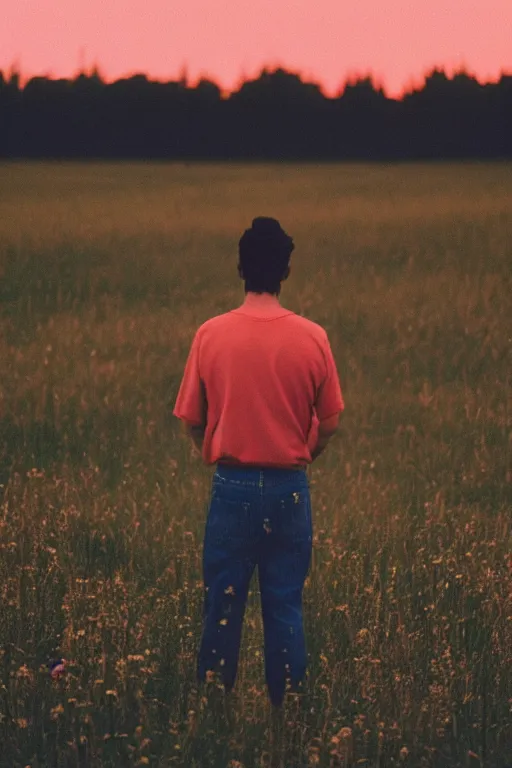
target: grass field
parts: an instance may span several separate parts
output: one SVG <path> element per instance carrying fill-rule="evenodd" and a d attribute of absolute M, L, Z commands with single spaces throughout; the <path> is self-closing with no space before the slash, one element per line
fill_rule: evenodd
<path fill-rule="evenodd" d="M 281 304 L 321 324 L 329 334 L 346 401 L 342 430 L 311 468 L 314 539 L 312 567 L 304 592 L 305 622 L 310 660 L 310 691 L 307 697 L 287 696 L 282 765 L 436 768 L 505 768 L 512 765 L 512 388 L 512 168 L 511 164 L 279 166 L 267 165 L 13 164 L 0 165 L 0 768 L 122 767 L 255 768 L 279 763 L 268 742 L 269 708 L 263 680 L 262 632 L 257 577 L 252 584 L 244 630 L 234 726 L 230 729 L 219 714 L 216 687 L 204 697 L 195 687 L 195 654 L 202 626 L 201 550 L 213 468 L 202 465 L 171 413 L 193 334 L 202 322 L 242 303 L 244 294 L 236 269 L 238 239 L 255 215 L 275 215 L 295 239 L 291 276 L 283 285 Z M 46 664 L 59 655 L 67 660 L 67 675 L 52 682 Z"/>

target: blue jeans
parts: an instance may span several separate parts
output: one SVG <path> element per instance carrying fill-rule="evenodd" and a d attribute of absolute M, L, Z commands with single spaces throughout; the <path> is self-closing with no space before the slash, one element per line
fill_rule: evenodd
<path fill-rule="evenodd" d="M 204 602 L 203 611 L 203 632 L 197 660 L 198 681 L 205 682 L 207 670 L 219 672 L 227 691 L 233 687 L 237 672 L 241 635 L 249 584 L 256 565 L 258 570 L 264 632 L 265 676 L 270 700 L 278 707 L 283 701 L 287 678 L 295 690 L 306 674 L 307 656 L 302 613 L 302 591 L 310 566 L 313 533 L 309 481 L 305 470 L 217 465 L 212 481 L 212 489 L 206 522 L 203 553 Z"/>

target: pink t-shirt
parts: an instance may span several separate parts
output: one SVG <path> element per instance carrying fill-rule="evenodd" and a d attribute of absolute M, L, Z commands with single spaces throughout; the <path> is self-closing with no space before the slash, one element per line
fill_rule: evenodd
<path fill-rule="evenodd" d="M 267 294 L 247 293 L 244 304 L 232 311 L 213 317 L 200 326 L 194 337 L 173 412 L 175 416 L 191 425 L 206 425 L 203 447 L 203 461 L 208 465 L 218 462 L 276 467 L 305 466 L 311 462 L 311 452 L 315 447 L 318 434 L 318 422 L 343 410 L 344 404 L 338 374 L 326 332 L 320 325 L 282 307 L 277 297 Z"/>

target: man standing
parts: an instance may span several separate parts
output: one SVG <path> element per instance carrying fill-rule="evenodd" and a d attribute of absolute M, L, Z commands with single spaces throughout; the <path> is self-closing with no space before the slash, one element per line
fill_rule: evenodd
<path fill-rule="evenodd" d="M 238 272 L 245 283 L 245 302 L 238 308 L 208 320 L 196 331 L 173 412 L 181 420 L 207 465 L 216 465 L 205 529 L 203 554 L 204 600 L 204 624 L 197 664 L 198 680 L 203 683 L 210 673 L 219 673 L 228 693 L 235 683 L 242 627 L 249 584 L 256 565 L 258 569 L 264 631 L 265 675 L 270 700 L 276 708 L 282 705 L 288 679 L 296 691 L 306 675 L 307 659 L 302 610 L 302 591 L 310 566 L 313 532 L 309 484 L 306 469 L 323 450 L 336 430 L 344 404 L 336 366 L 325 330 L 319 325 L 283 307 L 278 300 L 282 283 L 290 274 L 289 260 L 295 244 L 274 218 L 258 217 L 240 239 Z"/>

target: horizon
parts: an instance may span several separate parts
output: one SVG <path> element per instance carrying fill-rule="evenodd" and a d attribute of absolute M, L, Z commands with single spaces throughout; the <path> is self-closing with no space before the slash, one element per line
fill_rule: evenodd
<path fill-rule="evenodd" d="M 459 66 L 447 67 L 441 64 L 433 65 L 424 70 L 422 74 L 416 77 L 410 77 L 399 93 L 389 94 L 378 75 L 370 70 L 350 73 L 342 80 L 334 93 L 328 91 L 319 79 L 306 76 L 303 72 L 291 68 L 282 63 L 271 65 L 263 62 L 257 71 L 240 79 L 230 88 L 223 87 L 219 77 L 203 72 L 200 76 L 190 78 L 186 64 L 173 76 L 166 78 L 152 77 L 150 73 L 139 70 L 134 70 L 109 78 L 96 62 L 86 68 L 79 68 L 67 75 L 57 75 L 49 71 L 30 73 L 23 72 L 14 61 L 8 68 L 0 68 L 0 72 L 7 80 L 15 73 L 19 78 L 19 86 L 23 89 L 30 80 L 36 78 L 45 78 L 52 81 L 63 80 L 73 81 L 82 76 L 90 77 L 96 74 L 105 85 L 137 76 L 143 76 L 149 81 L 163 84 L 185 80 L 187 88 L 194 88 L 203 80 L 207 80 L 219 87 L 223 99 L 237 91 L 244 83 L 259 79 L 263 73 L 272 74 L 279 70 L 283 70 L 288 74 L 299 77 L 304 84 L 315 84 L 326 98 L 335 98 L 340 96 L 346 86 L 370 77 L 375 89 L 381 89 L 388 99 L 400 100 L 413 90 L 421 90 L 425 85 L 427 79 L 434 71 L 443 72 L 450 81 L 458 74 L 463 74 L 474 79 L 482 86 L 498 83 L 503 76 L 508 77 L 512 76 L 512 69 L 501 69 L 495 77 L 489 78 L 480 77 L 473 71 L 463 65 Z"/>
<path fill-rule="evenodd" d="M 326 98 L 336 97 L 347 82 L 368 77 L 390 98 L 398 98 L 422 85 L 427 73 L 440 68 L 450 77 L 462 70 L 482 83 L 496 82 L 504 74 L 512 73 L 512 4 L 507 0 L 455 0 L 448 7 L 443 0 L 416 0 L 414 7 L 402 0 L 389 0 L 385 7 L 373 0 L 363 0 L 355 6 L 342 6 L 331 0 L 321 0 L 307 8 L 294 0 L 262 0 L 256 5 L 248 0 L 210 0 L 205 9 L 203 0 L 190 0 L 180 6 L 164 0 L 111 0 L 107 8 L 101 0 L 92 0 L 78 7 L 61 0 L 25 0 L 4 10 L 0 32 L 0 71 L 19 71 L 22 84 L 35 77 L 75 79 L 76 75 L 97 69 L 106 83 L 140 74 L 157 83 L 182 79 L 184 72 L 191 87 L 203 78 L 217 83 L 223 95 L 235 92 L 241 83 L 257 78 L 262 69 L 273 70 L 280 68 L 300 76 L 303 81 L 316 83 Z"/>

